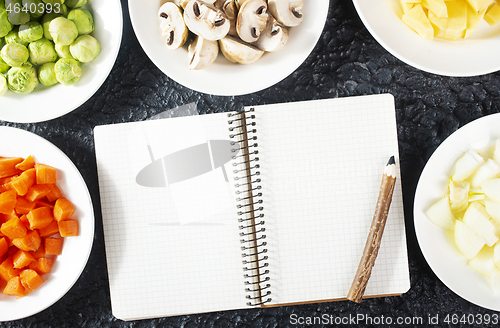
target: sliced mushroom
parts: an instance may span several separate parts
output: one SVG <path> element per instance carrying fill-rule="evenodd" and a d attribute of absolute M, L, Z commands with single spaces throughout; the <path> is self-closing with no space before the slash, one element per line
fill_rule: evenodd
<path fill-rule="evenodd" d="M 288 39 L 289 33 L 288 28 L 281 26 L 270 14 L 265 29 L 258 40 L 253 44 L 258 48 L 265 51 L 272 52 L 280 50 L 286 43 Z"/>
<path fill-rule="evenodd" d="M 230 29 L 228 33 L 230 35 L 237 36 L 236 24 L 237 20 L 238 12 L 238 8 L 236 4 L 236 0 L 223 0 L 223 3 L 222 3 L 220 8 L 226 15 L 230 22 Z"/>
<path fill-rule="evenodd" d="M 206 40 L 199 36 L 197 36 L 193 42 L 189 45 L 188 50 L 189 65 L 189 69 L 194 70 L 199 70 L 205 68 L 214 62 L 217 57 L 219 50 L 218 42 L 214 41 Z"/>
<path fill-rule="evenodd" d="M 248 0 L 243 3 L 243 5 L 239 8 L 237 21 L 236 28 L 238 35 L 243 41 L 251 43 L 256 41 L 259 39 L 260 35 L 265 28 L 267 23 L 268 16 L 267 9 L 267 4 L 265 0 Z"/>
<path fill-rule="evenodd" d="M 256 61 L 261 58 L 264 53 L 264 51 L 257 48 L 247 43 L 246 43 L 235 37 L 229 35 L 219 40 L 220 49 L 222 53 L 229 61 L 240 64 L 250 64 Z"/>
<path fill-rule="evenodd" d="M 186 41 L 188 36 L 188 29 L 184 22 L 183 16 L 180 9 L 177 5 L 172 2 L 168 2 L 161 6 L 158 13 L 160 21 L 160 26 L 163 38 L 165 36 L 165 41 L 167 48 L 172 50 L 177 49 L 183 45 Z"/>
<path fill-rule="evenodd" d="M 189 2 L 191 0 L 173 0 L 173 2 L 181 8 L 184 9 Z"/>
<path fill-rule="evenodd" d="M 268 0 L 268 8 L 269 12 L 277 21 L 283 25 L 290 27 L 296 26 L 300 24 L 303 20 L 302 8 L 303 8 L 303 0 Z"/>
<path fill-rule="evenodd" d="M 215 41 L 220 39 L 227 35 L 230 27 L 230 23 L 223 11 L 218 9 L 212 5 L 198 0 L 191 0 L 184 9 L 184 19 L 185 23 L 191 32 L 208 40 Z"/>

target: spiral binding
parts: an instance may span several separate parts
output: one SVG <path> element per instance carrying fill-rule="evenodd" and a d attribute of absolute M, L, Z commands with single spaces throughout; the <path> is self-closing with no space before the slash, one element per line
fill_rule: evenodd
<path fill-rule="evenodd" d="M 256 132 L 257 133 L 254 110 L 251 108 L 242 113 L 228 113 L 229 118 L 231 145 L 239 147 L 232 150 L 237 154 L 232 157 L 235 177 L 236 199 L 241 232 L 240 234 L 242 246 L 243 267 L 247 296 L 249 306 L 257 306 L 271 302 L 270 277 L 269 265 L 266 244 L 265 225 L 263 209 L 264 210 L 261 188 L 261 181 L 259 167 L 258 146 Z"/>

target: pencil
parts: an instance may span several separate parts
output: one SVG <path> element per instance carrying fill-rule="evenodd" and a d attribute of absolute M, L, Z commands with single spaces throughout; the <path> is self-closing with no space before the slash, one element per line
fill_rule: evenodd
<path fill-rule="evenodd" d="M 383 175 L 375 211 L 369 233 L 361 259 L 356 273 L 353 282 L 347 295 L 347 299 L 357 303 L 361 302 L 363 296 L 371 274 L 372 269 L 380 247 L 382 236 L 385 226 L 391 202 L 396 180 L 396 165 L 394 156 L 392 156 L 385 167 Z"/>

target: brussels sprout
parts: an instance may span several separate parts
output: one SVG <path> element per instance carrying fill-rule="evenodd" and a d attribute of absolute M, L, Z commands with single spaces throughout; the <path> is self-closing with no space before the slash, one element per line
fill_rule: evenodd
<path fill-rule="evenodd" d="M 85 6 L 87 2 L 87 0 L 66 0 L 65 3 L 68 7 L 75 8 L 79 8 Z"/>
<path fill-rule="evenodd" d="M 65 45 L 55 44 L 55 50 L 59 57 L 62 58 L 75 58 L 71 55 L 70 50 L 70 46 Z"/>
<path fill-rule="evenodd" d="M 38 76 L 40 83 L 44 85 L 45 86 L 51 86 L 58 83 L 58 80 L 56 79 L 55 68 L 55 63 L 51 62 L 52 63 L 46 63 L 42 65 L 39 69 Z"/>
<path fill-rule="evenodd" d="M 10 65 L 9 65 L 3 60 L 1 56 L 0 57 L 0 73 L 5 74 L 10 69 Z"/>
<path fill-rule="evenodd" d="M 38 80 L 36 70 L 30 65 L 26 65 L 19 67 L 13 67 L 8 71 L 7 76 L 8 84 L 8 88 L 12 91 L 23 94 L 27 94 L 32 92 L 38 84 Z"/>
<path fill-rule="evenodd" d="M 40 23 L 39 23 L 35 21 L 31 21 L 27 23 L 20 25 L 18 33 L 19 38 L 24 41 L 29 43 L 40 39 L 43 37 L 43 28 Z"/>
<path fill-rule="evenodd" d="M 32 64 L 37 65 L 41 65 L 50 62 L 55 62 L 58 56 L 54 48 L 54 44 L 50 41 L 42 38 L 42 39 L 35 41 L 30 43 L 28 47 L 30 54 L 30 60 Z"/>
<path fill-rule="evenodd" d="M 66 18 L 62 17 L 57 17 L 50 22 L 49 27 L 49 31 L 55 43 L 65 45 L 69 45 L 74 42 L 78 35 L 78 31 L 75 24 L 71 21 Z"/>
<path fill-rule="evenodd" d="M 25 10 L 26 10 L 30 13 L 31 19 L 35 19 L 41 17 L 45 12 L 45 7 L 44 3 L 40 0 L 22 0 L 22 3 L 23 9 L 26 8 Z"/>
<path fill-rule="evenodd" d="M 0 38 L 5 36 L 6 35 L 11 31 L 13 27 L 9 20 L 8 19 L 8 12 L 4 9 L 0 8 Z"/>
<path fill-rule="evenodd" d="M 23 66 L 21 65 L 25 64 L 29 57 L 29 53 L 28 49 L 24 46 L 20 44 L 16 43 L 11 43 L 4 46 L 0 52 L 2 58 L 9 66 L 16 67 Z"/>
<path fill-rule="evenodd" d="M 63 16 L 62 15 L 58 13 L 50 12 L 52 13 L 48 13 L 43 16 L 41 22 L 44 32 L 44 37 L 49 40 L 53 40 L 52 36 L 50 34 L 49 30 L 49 26 L 50 22 L 55 18 Z"/>
<path fill-rule="evenodd" d="M 84 9 L 75 9 L 70 12 L 69 13 L 67 18 L 75 23 L 76 26 L 79 34 L 80 35 L 88 34 L 94 31 L 94 23 L 93 18 L 90 12 Z"/>
<path fill-rule="evenodd" d="M 27 12 L 22 10 L 22 4 L 21 0 L 5 0 L 6 9 L 7 8 L 9 8 L 8 13 L 8 19 L 12 25 L 19 25 L 24 24 L 30 21 L 30 14 Z"/>
<path fill-rule="evenodd" d="M 0 96 L 4 94 L 8 89 L 8 85 L 6 77 L 2 74 L 0 72 Z"/>
<path fill-rule="evenodd" d="M 76 83 L 80 78 L 82 73 L 80 65 L 75 59 L 65 58 L 60 58 L 56 63 L 54 68 L 56 76 L 57 81 L 58 81 L 62 84 L 67 85 L 71 85 Z"/>
<path fill-rule="evenodd" d="M 6 44 L 13 43 L 18 43 L 23 45 L 26 46 L 28 45 L 28 42 L 26 42 L 20 39 L 18 35 L 18 27 L 16 27 L 5 36 L 5 40 Z"/>
<path fill-rule="evenodd" d="M 84 35 L 77 38 L 74 43 L 70 44 L 70 52 L 73 57 L 81 62 L 89 62 L 95 59 L 99 55 L 100 51 L 100 45 L 97 40 L 93 37 L 89 35 Z"/>

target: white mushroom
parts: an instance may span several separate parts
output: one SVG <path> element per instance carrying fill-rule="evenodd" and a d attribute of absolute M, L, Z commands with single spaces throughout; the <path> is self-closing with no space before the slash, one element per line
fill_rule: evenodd
<path fill-rule="evenodd" d="M 173 2 L 181 8 L 183 9 L 185 8 L 187 4 L 190 0 L 173 0 Z"/>
<path fill-rule="evenodd" d="M 172 2 L 168 2 L 161 6 L 158 13 L 160 21 L 160 26 L 161 32 L 163 37 L 165 37 L 165 41 L 167 48 L 172 50 L 177 49 L 183 45 L 186 41 L 188 36 L 188 29 L 184 22 L 183 16 L 180 9 L 177 5 Z"/>
<path fill-rule="evenodd" d="M 205 39 L 213 41 L 218 40 L 227 35 L 230 27 L 230 23 L 223 11 L 218 9 L 212 5 L 198 0 L 191 0 L 184 9 L 184 19 L 185 23 L 191 32 L 204 38 Z"/>
<path fill-rule="evenodd" d="M 238 35 L 243 41 L 251 43 L 257 41 L 259 38 L 261 33 L 266 26 L 268 17 L 267 8 L 267 4 L 265 0 L 248 0 L 243 3 L 239 9 L 237 21 L 236 28 Z"/>
<path fill-rule="evenodd" d="M 230 22 L 230 29 L 228 33 L 230 35 L 237 36 L 236 23 L 238 15 L 238 8 L 236 4 L 236 0 L 223 0 L 223 2 L 220 6 L 220 8 L 226 15 Z"/>
<path fill-rule="evenodd" d="M 288 39 L 289 33 L 288 28 L 281 26 L 270 14 L 265 29 L 258 40 L 253 44 L 258 48 L 265 51 L 272 52 L 280 50 L 286 43 Z"/>
<path fill-rule="evenodd" d="M 303 6 L 303 0 L 268 0 L 268 8 L 269 12 L 277 21 L 283 25 L 290 27 L 296 26 L 300 24 L 303 20 L 302 10 Z"/>
<path fill-rule="evenodd" d="M 244 42 L 237 38 L 229 35 L 219 40 L 220 49 L 222 53 L 229 61 L 240 64 L 250 64 L 256 61 L 264 55 L 264 51 L 257 48 L 249 44 Z"/>
<path fill-rule="evenodd" d="M 194 70 L 199 70 L 205 68 L 214 62 L 218 54 L 219 48 L 217 41 L 212 41 L 204 39 L 198 35 L 193 42 L 189 45 L 188 49 L 189 69 Z"/>

